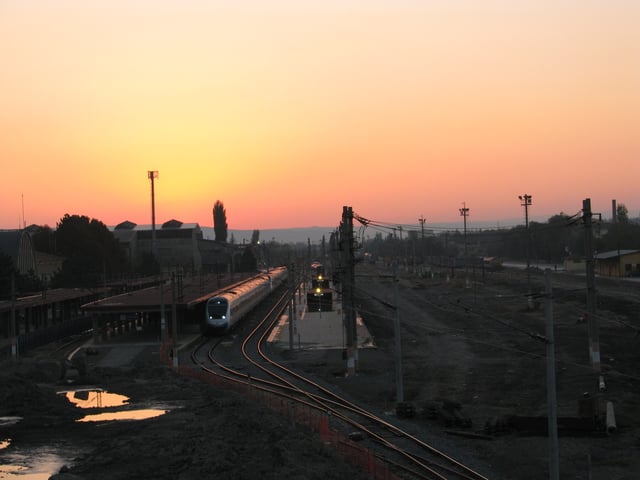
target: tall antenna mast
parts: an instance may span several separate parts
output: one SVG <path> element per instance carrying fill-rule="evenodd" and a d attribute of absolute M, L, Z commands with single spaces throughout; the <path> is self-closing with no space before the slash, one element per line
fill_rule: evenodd
<path fill-rule="evenodd" d="M 22 212 L 23 228 L 26 229 L 26 221 L 24 211 L 24 196 L 25 195 L 21 194 L 22 200 Z"/>

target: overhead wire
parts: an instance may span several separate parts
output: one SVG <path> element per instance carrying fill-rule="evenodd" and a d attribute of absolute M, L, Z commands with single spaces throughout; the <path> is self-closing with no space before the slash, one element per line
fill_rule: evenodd
<path fill-rule="evenodd" d="M 399 228 L 403 231 L 422 232 L 424 227 L 416 224 L 404 224 L 397 222 L 382 221 L 369 219 L 356 213 L 353 214 L 354 219 L 366 226 L 376 227 L 382 231 L 397 231 Z M 582 211 L 579 211 L 573 215 L 564 217 L 562 222 L 545 223 L 537 222 L 530 222 L 529 227 L 535 224 L 535 231 L 542 232 L 552 229 L 567 227 L 571 226 L 582 220 Z M 504 234 L 511 233 L 514 228 L 520 227 L 524 228 L 523 225 L 507 225 L 494 228 L 492 227 L 467 227 L 467 233 L 475 233 L 496 231 Z M 445 232 L 459 231 L 460 227 L 443 226 L 436 224 L 428 224 L 431 231 L 435 230 Z M 516 232 L 519 234 L 523 232 Z"/>

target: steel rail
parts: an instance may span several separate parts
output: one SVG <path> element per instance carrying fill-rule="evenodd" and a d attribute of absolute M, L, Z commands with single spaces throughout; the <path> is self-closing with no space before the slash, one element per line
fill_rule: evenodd
<path fill-rule="evenodd" d="M 267 375 L 266 379 L 259 376 L 239 371 L 224 364 L 215 358 L 215 352 L 223 341 L 217 340 L 207 354 L 209 361 L 213 363 L 219 371 L 213 370 L 197 359 L 197 352 L 209 342 L 203 341 L 192 353 L 192 359 L 197 366 L 211 374 L 220 376 L 227 380 L 246 385 L 299 403 L 322 412 L 331 412 L 332 417 L 366 434 L 370 440 L 394 453 L 406 462 L 410 462 L 413 468 L 405 466 L 387 456 L 376 452 L 377 457 L 417 478 L 447 480 L 455 477 L 467 480 L 487 480 L 484 476 L 400 428 L 340 396 L 323 386 L 303 376 L 271 359 L 264 351 L 263 346 L 269 333 L 287 305 L 288 294 L 284 294 L 261 321 L 244 338 L 241 349 L 246 360 L 261 372 Z M 445 465 L 410 452 L 404 447 L 387 439 L 380 433 L 373 430 L 374 426 L 405 440 L 452 465 Z M 298 382 L 318 390 L 320 394 L 311 392 L 276 373 L 273 368 L 285 373 Z M 249 347 L 254 340 L 256 350 L 259 356 L 270 368 L 253 359 Z M 358 415 L 373 424 L 368 427 L 351 416 Z"/>

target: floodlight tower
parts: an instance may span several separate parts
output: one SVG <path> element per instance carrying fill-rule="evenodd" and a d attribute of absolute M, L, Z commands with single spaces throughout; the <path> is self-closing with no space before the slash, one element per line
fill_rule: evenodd
<path fill-rule="evenodd" d="M 148 171 L 148 178 L 151 182 L 151 196 L 152 218 L 152 253 L 153 257 L 156 262 L 158 261 L 157 254 L 156 230 L 155 227 L 155 200 L 154 183 L 154 179 L 158 178 L 158 171 Z"/>

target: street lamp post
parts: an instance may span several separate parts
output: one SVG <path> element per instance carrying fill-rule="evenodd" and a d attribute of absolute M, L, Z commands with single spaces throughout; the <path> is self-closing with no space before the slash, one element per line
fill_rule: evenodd
<path fill-rule="evenodd" d="M 152 254 L 155 264 L 159 265 L 156 236 L 155 221 L 155 200 L 154 181 L 158 176 L 158 171 L 148 171 L 148 178 L 151 182 L 151 193 L 152 215 Z M 160 293 L 160 320 L 161 338 L 163 341 L 166 339 L 167 333 L 165 313 L 164 294 L 164 283 L 162 273 L 162 269 L 160 266 L 159 295 Z"/>
<path fill-rule="evenodd" d="M 467 242 L 467 217 L 469 214 L 469 208 L 466 207 L 466 202 L 463 202 L 463 208 L 459 208 L 460 214 L 460 215 L 464 217 L 464 245 L 465 257 L 467 257 L 468 253 Z M 465 265 L 466 263 L 466 259 L 465 260 Z"/>
<path fill-rule="evenodd" d="M 418 220 L 421 225 L 421 238 L 420 251 L 421 263 L 424 263 L 425 259 L 425 252 L 424 231 L 424 225 L 426 221 L 426 220 L 422 214 Z"/>
<path fill-rule="evenodd" d="M 154 183 L 154 179 L 158 178 L 158 171 L 148 171 L 148 178 L 151 182 L 151 195 L 152 217 L 152 254 L 155 261 L 158 261 L 157 256 L 156 231 L 155 226 L 155 202 Z"/>
<path fill-rule="evenodd" d="M 526 266 L 527 278 L 528 298 L 528 302 L 531 303 L 531 288 L 530 265 L 530 235 L 529 224 L 528 209 L 532 202 L 532 196 L 527 194 L 518 197 L 521 202 L 521 206 L 523 206 L 525 210 L 525 226 L 527 235 L 526 248 L 526 259 L 527 263 Z"/>

